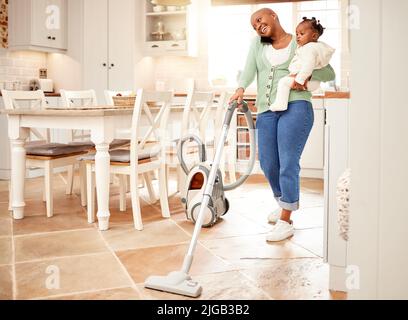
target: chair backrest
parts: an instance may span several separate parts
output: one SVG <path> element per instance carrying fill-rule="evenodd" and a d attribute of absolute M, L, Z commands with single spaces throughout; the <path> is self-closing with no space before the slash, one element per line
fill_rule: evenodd
<path fill-rule="evenodd" d="M 214 122 L 217 111 L 217 106 L 214 102 L 215 96 L 213 92 L 200 92 L 193 89 L 189 91 L 184 108 L 181 129 L 181 135 L 182 137 L 188 134 L 196 134 L 201 138 L 204 143 L 206 139 L 213 140 L 213 135 L 208 132 L 210 130 L 214 130 L 215 126 Z"/>
<path fill-rule="evenodd" d="M 173 91 L 148 91 L 141 89 L 137 91 L 132 120 L 131 141 L 131 163 L 136 164 L 138 163 L 138 155 L 148 153 L 160 153 L 156 155 L 165 162 L 165 150 L 167 142 L 171 139 L 167 131 L 167 126 L 171 104 L 173 99 Z M 150 146 L 150 142 L 155 142 L 154 147 Z"/>
<path fill-rule="evenodd" d="M 95 90 L 70 91 L 62 89 L 60 91 L 62 103 L 62 107 L 69 108 L 76 106 L 88 107 L 98 106 Z M 70 130 L 70 135 L 69 140 L 74 141 L 81 141 L 90 140 L 90 132 L 85 130 Z"/>
<path fill-rule="evenodd" d="M 42 109 L 46 108 L 47 104 L 43 90 L 33 91 L 17 91 L 1 90 L 3 98 L 4 104 L 5 109 L 12 109 L 25 108 L 36 109 L 34 108 Z M 30 135 L 30 141 L 33 135 L 37 139 L 42 141 L 49 142 L 50 140 L 50 130 L 46 128 L 45 132 L 41 132 L 40 130 L 35 128 L 31 128 L 30 131 L 32 135 Z"/>
<path fill-rule="evenodd" d="M 5 109 L 27 108 L 27 103 L 29 108 L 46 108 L 46 101 L 44 93 L 42 90 L 34 91 L 17 91 L 1 90 L 3 98 Z M 25 103 L 24 107 L 21 103 Z"/>
<path fill-rule="evenodd" d="M 225 115 L 228 108 L 228 104 L 230 97 L 235 93 L 233 92 L 222 91 L 220 94 L 217 98 L 217 106 L 214 124 L 215 128 L 215 149 L 218 145 L 218 140 L 219 142 L 220 138 L 221 133 Z M 233 139 L 233 135 L 229 134 L 231 135 L 228 135 L 227 140 Z"/>
<path fill-rule="evenodd" d="M 70 91 L 66 90 L 60 90 L 62 102 L 63 106 L 67 108 L 78 106 L 97 106 L 97 101 L 96 94 L 95 90 Z"/>
<path fill-rule="evenodd" d="M 114 106 L 114 102 L 112 97 L 116 96 L 119 94 L 121 94 L 123 96 L 128 96 L 132 94 L 133 92 L 129 90 L 127 91 L 119 91 L 105 90 L 104 92 L 105 100 L 106 104 L 110 106 Z"/>

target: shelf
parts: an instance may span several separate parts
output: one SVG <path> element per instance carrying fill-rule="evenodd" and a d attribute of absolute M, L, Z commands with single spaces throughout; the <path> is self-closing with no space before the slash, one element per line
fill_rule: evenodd
<path fill-rule="evenodd" d="M 146 16 L 163 16 L 180 15 L 185 15 L 188 13 L 185 11 L 164 11 L 162 12 L 148 12 L 147 11 Z"/>

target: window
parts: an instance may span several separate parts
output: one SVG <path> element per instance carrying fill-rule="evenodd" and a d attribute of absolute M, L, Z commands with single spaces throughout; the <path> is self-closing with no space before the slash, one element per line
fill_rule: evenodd
<path fill-rule="evenodd" d="M 316 1 L 304 2 L 296 4 L 297 16 L 297 21 L 301 21 L 303 17 L 316 17 L 325 28 L 324 32 L 319 40 L 327 43 L 331 46 L 336 49 L 336 51 L 332 58 L 330 63 L 336 73 L 336 85 L 340 86 L 341 76 L 341 23 L 340 0 L 326 0 L 324 1 Z"/>
<path fill-rule="evenodd" d="M 281 3 L 253 5 L 213 6 L 210 11 L 209 50 L 209 80 L 212 85 L 219 85 L 234 88 L 237 86 L 237 79 L 241 70 L 244 67 L 251 39 L 257 35 L 250 24 L 250 18 L 253 12 L 261 8 L 266 7 L 270 8 L 278 13 L 283 28 L 289 32 L 293 33 L 297 24 L 301 21 L 303 16 L 315 17 L 321 21 L 322 25 L 327 28 L 321 39 L 336 48 L 336 53 L 332 60 L 332 65 L 336 72 L 337 80 L 341 80 L 340 73 L 341 31 L 340 22 L 340 7 L 339 0 L 327 0 L 323 1 L 315 1 L 296 3 Z M 255 81 L 250 88 L 256 89 Z"/>

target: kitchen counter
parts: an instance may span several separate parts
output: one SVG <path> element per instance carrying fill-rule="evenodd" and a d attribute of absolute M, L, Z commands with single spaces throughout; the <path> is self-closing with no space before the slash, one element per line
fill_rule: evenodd
<path fill-rule="evenodd" d="M 325 94 L 319 95 L 313 95 L 312 98 L 315 99 L 349 99 L 350 97 L 350 92 L 342 92 L 336 91 L 338 92 L 325 92 Z M 244 98 L 250 100 L 254 100 L 256 99 L 256 95 L 245 95 Z"/>
<path fill-rule="evenodd" d="M 54 93 L 48 92 L 50 93 L 45 93 L 43 94 L 47 97 L 59 97 L 61 96 L 60 93 L 56 93 L 52 92 Z M 1 92 L 0 91 L 0 96 L 2 96 Z"/>

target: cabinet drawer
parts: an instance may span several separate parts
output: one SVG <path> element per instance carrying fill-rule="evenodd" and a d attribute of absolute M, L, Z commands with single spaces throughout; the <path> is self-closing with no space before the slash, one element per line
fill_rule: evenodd
<path fill-rule="evenodd" d="M 187 45 L 186 41 L 171 41 L 166 43 L 166 50 L 171 51 L 184 51 L 187 49 Z"/>
<path fill-rule="evenodd" d="M 153 41 L 149 42 L 146 42 L 145 44 L 145 48 L 146 52 L 153 53 L 160 53 L 165 52 L 166 48 L 166 44 L 164 42 L 160 41 Z"/>
<path fill-rule="evenodd" d="M 182 51 L 186 51 L 187 49 L 187 45 L 186 41 L 150 41 L 145 43 L 145 49 L 148 54 L 164 54 L 167 52 Z"/>

